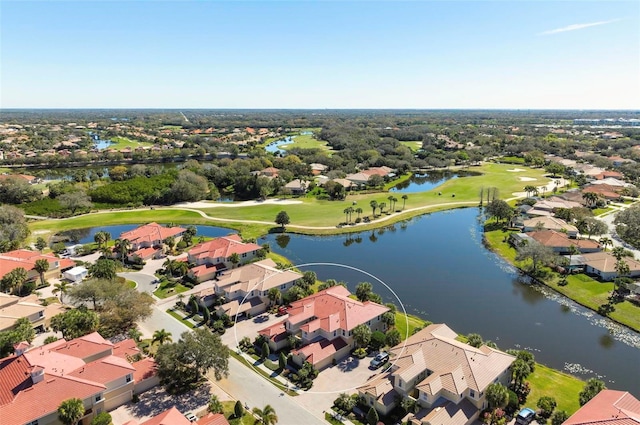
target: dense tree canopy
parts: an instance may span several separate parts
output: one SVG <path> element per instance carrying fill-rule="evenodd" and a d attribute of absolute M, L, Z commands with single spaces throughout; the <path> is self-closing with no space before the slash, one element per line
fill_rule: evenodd
<path fill-rule="evenodd" d="M 15 207 L 8 205 L 0 205 L 0 252 L 4 252 L 18 248 L 30 233 L 25 220 L 23 211 Z"/>
<path fill-rule="evenodd" d="M 22 341 L 32 342 L 35 337 L 35 331 L 34 331 L 31 323 L 28 318 L 21 318 L 16 321 L 13 329 L 0 332 L 0 358 L 5 357 L 14 352 L 14 345 Z"/>
<path fill-rule="evenodd" d="M 56 315 L 51 320 L 51 328 L 56 332 L 62 332 L 63 336 L 66 340 L 74 339 L 96 331 L 99 329 L 99 317 L 97 313 L 82 306 L 80 308 L 68 310 L 67 312 Z"/>
<path fill-rule="evenodd" d="M 627 209 L 618 213 L 614 222 L 616 225 L 616 230 L 622 239 L 636 248 L 640 249 L 640 205 L 635 205 Z"/>

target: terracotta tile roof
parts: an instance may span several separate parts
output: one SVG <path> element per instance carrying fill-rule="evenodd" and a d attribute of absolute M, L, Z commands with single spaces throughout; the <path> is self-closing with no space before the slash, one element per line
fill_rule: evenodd
<path fill-rule="evenodd" d="M 198 425 L 229 425 L 229 423 L 223 414 L 218 413 L 214 414 L 209 412 L 208 414 L 199 419 L 196 423 Z"/>
<path fill-rule="evenodd" d="M 420 418 L 421 423 L 425 423 L 443 425 L 452 425 L 467 424 L 479 410 L 467 399 L 464 399 L 458 404 L 448 401 L 441 405 L 433 408 L 424 415 L 417 414 Z"/>
<path fill-rule="evenodd" d="M 45 312 L 46 308 L 38 303 L 30 302 L 27 296 L 23 298 L 6 294 L 0 294 L 0 331 L 12 329 L 18 319 L 34 315 L 39 312 Z M 31 322 L 36 322 L 42 319 L 38 318 L 38 320 Z"/>
<path fill-rule="evenodd" d="M 584 425 L 588 424 L 601 425 L 635 425 L 640 424 L 640 401 L 628 392 L 609 390 L 604 390 L 599 393 L 570 417 L 563 425 Z"/>
<path fill-rule="evenodd" d="M 189 271 L 194 277 L 198 277 L 209 274 L 215 271 L 219 271 L 225 268 L 224 264 L 219 263 L 214 265 L 205 264 L 191 268 Z"/>
<path fill-rule="evenodd" d="M 393 387 L 393 377 L 391 373 L 377 375 L 374 379 L 369 381 L 364 385 L 357 388 L 358 391 L 370 395 L 385 405 L 388 405 L 384 401 L 386 397 L 395 397 L 397 394 Z M 395 402 L 395 399 L 391 400 Z"/>
<path fill-rule="evenodd" d="M 263 247 L 253 243 L 244 243 L 238 234 L 234 234 L 198 244 L 189 251 L 189 261 L 194 262 L 197 260 L 204 260 L 210 258 L 228 258 L 235 253 L 239 255 L 259 250 Z"/>
<path fill-rule="evenodd" d="M 139 244 L 143 242 L 147 242 L 162 241 L 168 237 L 178 235 L 187 230 L 180 227 L 171 227 L 171 228 L 162 226 L 157 223 L 153 222 L 129 231 L 121 233 L 120 239 L 128 239 L 133 244 Z"/>
<path fill-rule="evenodd" d="M 137 346 L 135 341 L 129 338 L 122 341 L 113 345 L 113 355 L 121 358 L 126 359 L 131 356 L 136 356 L 134 355 L 141 353 Z"/>
<path fill-rule="evenodd" d="M 191 423 L 175 406 L 146 421 L 141 423 L 140 425 L 191 425 Z"/>
<path fill-rule="evenodd" d="M 83 400 L 105 391 L 105 386 L 69 376 L 58 376 L 50 375 L 45 373 L 44 380 L 17 394 L 13 401 L 0 407 L 0 417 L 8 418 L 12 418 L 13 423 L 21 424 L 29 422 L 56 411 L 61 401 L 71 398 L 78 398 Z"/>
<path fill-rule="evenodd" d="M 596 253 L 587 253 L 582 255 L 585 260 L 585 265 L 587 265 L 603 272 L 616 272 L 615 265 L 617 260 L 610 252 L 598 252 Z M 640 270 L 640 262 L 630 257 L 623 257 L 623 259 L 629 267 L 631 273 Z"/>
<path fill-rule="evenodd" d="M 111 355 L 86 364 L 80 368 L 73 371 L 66 375 L 106 385 L 118 379 L 134 373 L 136 371 L 135 367 L 122 358 Z"/>
<path fill-rule="evenodd" d="M 327 358 L 332 356 L 337 352 L 348 345 L 347 342 L 340 337 L 338 337 L 330 341 L 326 339 L 314 342 L 296 350 L 292 350 L 292 354 L 297 355 L 302 354 L 304 358 L 312 364 L 316 364 Z"/>
<path fill-rule="evenodd" d="M 113 344 L 101 337 L 98 331 L 67 342 L 60 340 L 53 344 L 63 342 L 63 344 L 52 349 L 59 353 L 64 354 L 82 359 L 85 359 L 103 352 L 108 351 L 111 355 L 113 347 Z M 45 348 L 49 346 L 46 344 Z"/>
<path fill-rule="evenodd" d="M 403 342 L 389 351 L 396 357 L 394 361 L 396 368 L 393 373 L 400 376 L 407 383 L 427 369 L 432 371 L 432 375 L 423 380 L 417 387 L 424 383 L 433 386 L 451 387 L 466 386 L 477 391 L 482 391 L 496 378 L 511 365 L 515 357 L 486 346 L 476 348 L 456 340 L 457 334 L 443 324 L 435 324 L 429 326 L 407 339 L 406 346 Z M 440 377 L 440 383 L 434 382 L 433 374 Z M 455 369 L 461 368 L 462 376 Z"/>
<path fill-rule="evenodd" d="M 51 254 L 42 254 L 36 251 L 32 251 L 24 249 L 20 249 L 3 253 L 0 254 L 0 278 L 15 269 L 21 267 L 29 271 L 33 270 L 35 266 L 35 262 L 40 259 L 46 259 L 49 263 L 49 270 L 60 270 L 65 268 L 75 266 L 75 261 L 68 259 L 61 259 Z"/>
<path fill-rule="evenodd" d="M 134 382 L 139 382 L 150 378 L 157 374 L 157 366 L 153 358 L 148 357 L 136 362 L 131 365 L 135 368 L 134 378 Z"/>
<path fill-rule="evenodd" d="M 597 241 L 589 239 L 573 239 L 568 237 L 565 233 L 552 230 L 544 230 L 540 231 L 528 232 L 526 234 L 541 244 L 548 247 L 554 248 L 568 248 L 572 245 L 579 249 L 591 250 L 600 248 L 600 245 Z"/>
<path fill-rule="evenodd" d="M 611 186 L 607 184 L 601 184 L 597 185 L 592 185 L 582 189 L 582 193 L 589 193 L 589 192 L 598 194 L 605 198 L 610 199 L 618 199 L 622 196 L 617 192 L 623 188 L 619 187 Z"/>
<path fill-rule="evenodd" d="M 2 379 L 0 379 L 0 406 L 11 402 L 17 393 L 31 386 L 32 385 L 31 374 L 32 367 L 23 356 L 11 356 L 0 360 L 0 375 Z"/>
<path fill-rule="evenodd" d="M 292 307 L 288 310 L 289 316 L 288 320 L 292 323 L 301 323 L 312 318 L 312 321 L 304 325 L 309 331 L 320 328 L 328 332 L 340 329 L 347 331 L 351 330 L 357 326 L 375 318 L 390 310 L 386 307 L 373 302 L 362 302 L 349 298 L 350 292 L 344 287 L 339 285 L 319 292 L 303 299 L 292 303 Z"/>
<path fill-rule="evenodd" d="M 544 229 L 560 231 L 564 229 L 570 233 L 577 233 L 578 229 L 574 226 L 561 219 L 554 217 L 536 217 L 531 219 L 525 220 L 523 223 L 525 227 L 530 228 L 535 228 L 540 226 Z"/>
<path fill-rule="evenodd" d="M 133 252 L 131 255 L 135 255 L 141 258 L 147 258 L 154 255 L 161 250 L 157 249 L 159 248 L 150 247 L 146 247 Z"/>
<path fill-rule="evenodd" d="M 227 292 L 241 291 L 247 293 L 254 290 L 265 291 L 294 281 L 302 277 L 302 274 L 289 270 L 284 271 L 276 268 L 276 263 L 270 259 L 267 259 L 249 264 L 227 271 L 218 277 L 216 284 L 217 287 Z"/>

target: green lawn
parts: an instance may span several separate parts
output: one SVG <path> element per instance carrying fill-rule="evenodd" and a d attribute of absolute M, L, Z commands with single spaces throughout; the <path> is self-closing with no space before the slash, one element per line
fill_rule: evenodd
<path fill-rule="evenodd" d="M 289 150 L 293 148 L 311 149 L 315 148 L 325 150 L 331 150 L 326 141 L 317 140 L 311 135 L 306 135 L 298 134 L 292 137 L 293 143 L 281 146 L 282 150 Z"/>
<path fill-rule="evenodd" d="M 415 152 L 422 148 L 422 141 L 401 141 L 400 143 L 403 145 L 408 147 L 413 152 Z"/>
<path fill-rule="evenodd" d="M 223 414 L 228 421 L 230 425 L 252 425 L 255 423 L 255 419 L 252 414 L 245 411 L 244 415 L 240 418 L 236 418 L 234 414 L 234 410 L 236 402 L 234 401 L 222 401 L 223 410 Z"/>
<path fill-rule="evenodd" d="M 185 319 L 181 314 L 176 312 L 176 311 L 169 309 L 167 311 L 168 314 L 181 322 L 193 330 L 196 326 L 191 322 Z"/>
<path fill-rule="evenodd" d="M 406 339 L 407 331 L 407 320 L 408 322 L 408 336 L 412 335 L 415 329 L 420 328 L 427 326 L 428 322 L 416 316 L 410 315 L 406 315 L 401 311 L 396 311 L 395 316 L 395 327 L 399 332 L 403 340 Z"/>
<path fill-rule="evenodd" d="M 534 373 L 527 378 L 531 386 L 531 391 L 527 399 L 526 406 L 534 408 L 539 398 L 546 395 L 555 398 L 557 405 L 557 410 L 564 410 L 572 415 L 579 407 L 579 392 L 583 390 L 584 381 L 572 376 L 550 368 L 540 364 L 536 364 Z"/>
<path fill-rule="evenodd" d="M 520 181 L 519 177 L 529 177 L 537 179 L 534 183 L 539 185 L 548 181 L 543 175 L 543 170 L 529 169 L 517 173 L 506 171 L 513 168 L 511 165 L 497 164 L 486 164 L 479 167 L 471 167 L 470 170 L 481 172 L 481 176 L 472 176 L 449 180 L 434 190 L 419 193 L 409 194 L 406 203 L 406 209 L 421 208 L 417 211 L 394 213 L 401 219 L 425 213 L 427 209 L 434 211 L 462 206 L 476 206 L 479 202 L 479 194 L 482 187 L 498 187 L 501 198 L 512 198 L 514 192 L 522 192 L 527 182 Z M 247 219 L 272 222 L 279 211 L 285 210 L 291 218 L 291 225 L 316 226 L 335 226 L 344 220 L 343 210 L 354 203 L 363 210 L 363 216 L 372 216 L 370 201 L 375 200 L 379 203 L 384 202 L 388 205 L 389 192 L 376 193 L 348 195 L 344 201 L 322 201 L 312 198 L 296 198 L 301 203 L 288 205 L 266 204 L 236 208 L 205 208 L 201 210 L 212 217 L 231 219 Z M 402 209 L 402 199 L 396 205 L 396 209 Z M 367 229 L 362 226 L 357 226 L 358 230 Z M 331 233 L 339 233 L 334 229 Z M 398 194 L 393 195 L 399 198 Z"/>
<path fill-rule="evenodd" d="M 172 284 L 168 284 L 168 282 L 164 282 L 166 283 L 161 284 L 159 288 L 155 291 L 154 290 L 154 295 L 162 299 L 163 299 L 186 291 L 190 289 L 179 283 Z"/>
<path fill-rule="evenodd" d="M 608 303 L 608 298 L 613 289 L 613 282 L 601 282 L 583 274 L 570 275 L 567 279 L 568 284 L 564 286 L 557 285 L 561 277 L 554 272 L 554 278 L 544 283 L 551 288 L 584 306 L 595 311 L 602 305 Z M 522 264 L 515 261 L 516 250 L 507 243 L 505 237 L 510 233 L 500 230 L 484 232 L 485 239 L 492 250 L 516 266 Z M 640 308 L 626 300 L 615 305 L 615 311 L 609 314 L 610 318 L 637 331 L 640 331 Z"/>
<path fill-rule="evenodd" d="M 154 144 L 146 142 L 142 142 L 123 137 L 116 136 L 110 139 L 113 143 L 108 148 L 114 149 L 118 149 L 129 148 L 134 149 L 138 147 L 148 146 L 149 148 Z"/>

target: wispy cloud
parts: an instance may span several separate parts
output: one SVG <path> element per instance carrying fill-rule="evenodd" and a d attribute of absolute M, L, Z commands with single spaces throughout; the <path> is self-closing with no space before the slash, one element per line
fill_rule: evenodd
<path fill-rule="evenodd" d="M 591 27 L 596 26 L 604 25 L 614 23 L 619 21 L 622 19 L 613 19 L 611 20 L 594 22 L 590 23 L 576 24 L 569 25 L 564 27 L 551 30 L 540 33 L 537 35 L 550 35 L 564 32 L 573 31 L 579 30 Z"/>

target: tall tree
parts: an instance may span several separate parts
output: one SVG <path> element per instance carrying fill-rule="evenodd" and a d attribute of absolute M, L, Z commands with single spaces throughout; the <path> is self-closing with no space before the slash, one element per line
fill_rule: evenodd
<path fill-rule="evenodd" d="M 50 266 L 48 261 L 45 259 L 38 259 L 37 261 L 36 259 L 34 266 L 34 270 L 39 274 L 40 278 L 41 285 L 45 286 L 45 283 L 44 274 L 48 271 Z"/>
<path fill-rule="evenodd" d="M 123 265 L 128 254 L 132 247 L 132 246 L 131 242 L 127 239 L 116 239 L 114 246 L 115 249 L 119 254 L 122 263 Z"/>
<path fill-rule="evenodd" d="M 275 221 L 276 224 L 280 225 L 283 232 L 284 232 L 285 228 L 286 225 L 290 224 L 290 220 L 289 216 L 286 211 L 280 211 L 277 215 Z"/>
<path fill-rule="evenodd" d="M 356 287 L 356 298 L 362 302 L 368 301 L 371 297 L 373 285 L 369 282 L 360 282 Z"/>
<path fill-rule="evenodd" d="M 162 345 L 166 342 L 172 342 L 172 334 L 164 329 L 159 329 L 161 330 L 156 330 L 153 335 L 151 342 L 152 344 L 156 342 L 158 342 L 160 346 L 161 345 Z"/>
<path fill-rule="evenodd" d="M 22 291 L 22 287 L 28 278 L 28 274 L 25 268 L 19 267 L 5 274 L 0 281 L 0 286 L 3 291 L 12 291 L 17 294 L 20 294 Z"/>
<path fill-rule="evenodd" d="M 72 309 L 60 314 L 58 314 L 51 319 L 51 326 L 54 331 L 58 332 L 62 332 L 64 338 L 68 340 L 75 339 L 93 332 L 97 331 L 99 327 L 99 317 L 97 313 L 82 306 L 80 308 Z"/>
<path fill-rule="evenodd" d="M 376 210 L 378 207 L 378 202 L 374 200 L 370 201 L 370 203 L 372 210 L 373 211 L 372 213 L 374 219 L 376 215 Z"/>
<path fill-rule="evenodd" d="M 353 337 L 357 347 L 366 347 L 369 343 L 371 339 L 372 333 L 370 328 L 364 324 L 361 324 L 356 326 L 353 330 Z"/>
<path fill-rule="evenodd" d="M 403 204 L 403 208 L 402 208 L 404 211 L 406 204 L 406 200 L 408 199 L 408 195 L 404 194 L 405 195 L 402 195 Z"/>
<path fill-rule="evenodd" d="M 529 259 L 533 262 L 529 270 L 532 274 L 536 274 L 540 265 L 552 260 L 554 257 L 553 251 L 549 248 L 535 241 L 530 241 L 519 248 L 516 258 L 517 261 L 521 261 Z"/>
<path fill-rule="evenodd" d="M 117 276 L 117 263 L 111 259 L 99 258 L 96 262 L 89 267 L 89 271 L 92 277 L 98 279 L 103 279 L 111 281 L 115 280 Z"/>
<path fill-rule="evenodd" d="M 252 412 L 257 418 L 255 423 L 262 425 L 273 425 L 278 422 L 278 418 L 275 409 L 271 405 L 267 404 L 263 409 L 257 407 L 253 408 Z"/>
<path fill-rule="evenodd" d="M 579 402 L 580 406 L 583 406 L 594 397 L 602 390 L 606 389 L 604 382 L 595 378 L 592 378 L 588 380 L 583 389 L 579 394 Z"/>
<path fill-rule="evenodd" d="M 65 193 L 57 197 L 58 202 L 59 201 L 60 205 L 67 209 L 71 210 L 72 216 L 79 209 L 87 209 L 91 208 L 93 204 L 91 202 L 90 198 L 87 193 L 82 190 L 77 190 L 77 191 Z"/>
<path fill-rule="evenodd" d="M 47 243 L 45 239 L 41 237 L 38 237 L 34 245 L 37 250 L 41 252 L 47 247 Z"/>
<path fill-rule="evenodd" d="M 64 401 L 60 404 L 57 410 L 60 421 L 65 425 L 76 425 L 79 421 L 85 414 L 85 410 L 84 405 L 82 400 L 77 398 L 73 398 Z"/>
<path fill-rule="evenodd" d="M 375 425 L 377 424 L 379 420 L 379 416 L 375 408 L 373 406 L 369 408 L 369 409 L 366 416 L 367 423 L 370 425 Z"/>
<path fill-rule="evenodd" d="M 230 257 L 229 256 L 229 260 L 232 264 L 234 269 L 240 263 L 241 259 L 238 253 L 232 253 Z"/>
<path fill-rule="evenodd" d="M 69 283 L 65 281 L 60 281 L 59 283 L 55 283 L 52 292 L 54 294 L 60 293 L 59 298 L 61 303 L 64 304 L 64 295 L 66 295 L 69 287 Z"/>
<path fill-rule="evenodd" d="M 506 406 L 508 399 L 508 391 L 506 387 L 499 383 L 492 383 L 487 387 L 485 392 L 487 401 L 490 409 L 492 410 L 497 408 Z"/>

